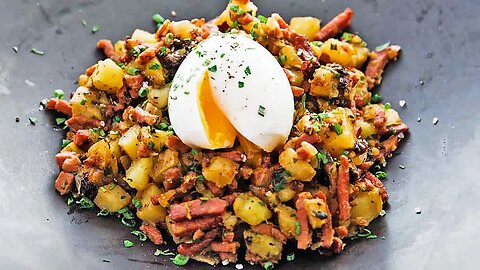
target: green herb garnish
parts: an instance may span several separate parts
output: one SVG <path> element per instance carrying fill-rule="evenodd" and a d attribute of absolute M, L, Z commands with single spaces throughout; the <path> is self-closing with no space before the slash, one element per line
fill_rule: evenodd
<path fill-rule="evenodd" d="M 132 67 L 131 67 L 127 70 L 127 74 L 132 75 L 132 76 L 138 74 L 136 73 L 140 72 L 140 70 L 136 68 Z"/>
<path fill-rule="evenodd" d="M 325 164 L 329 163 L 328 162 L 328 158 L 327 155 L 323 151 L 319 151 L 316 156 L 317 156 L 317 158 L 320 166 L 320 163 Z"/>
<path fill-rule="evenodd" d="M 189 257 L 181 254 L 177 254 L 173 259 L 171 259 L 173 263 L 174 264 L 178 266 L 183 266 L 187 264 L 189 260 Z"/>
<path fill-rule="evenodd" d="M 378 52 L 383 50 L 389 47 L 390 46 L 390 42 L 387 42 L 387 43 L 380 45 L 376 47 L 375 46 L 375 51 Z"/>
<path fill-rule="evenodd" d="M 271 262 L 266 262 L 263 266 L 265 270 L 272 270 L 274 268 L 274 264 Z"/>
<path fill-rule="evenodd" d="M 155 62 L 148 66 L 148 69 L 153 70 L 158 70 L 162 67 L 161 66 L 159 63 Z"/>
<path fill-rule="evenodd" d="M 61 124 L 65 123 L 66 119 L 64 118 L 56 118 L 55 120 L 57 125 L 61 125 Z"/>
<path fill-rule="evenodd" d="M 130 248 L 135 246 L 135 245 L 132 241 L 128 240 L 125 239 L 123 242 L 124 247 L 126 248 Z"/>
<path fill-rule="evenodd" d="M 247 76 L 250 75 L 251 75 L 251 71 L 249 66 L 247 66 L 244 71 Z"/>
<path fill-rule="evenodd" d="M 85 105 L 86 103 L 86 99 L 82 99 L 80 102 L 81 105 Z"/>
<path fill-rule="evenodd" d="M 108 211 L 109 210 L 103 209 L 101 211 L 97 213 L 98 218 L 100 216 L 107 216 L 111 213 Z"/>
<path fill-rule="evenodd" d="M 300 235 L 301 231 L 300 223 L 301 222 L 297 221 L 295 223 L 295 233 L 296 235 Z"/>
<path fill-rule="evenodd" d="M 143 87 L 140 88 L 138 93 L 140 97 L 146 97 L 148 93 L 148 87 L 143 86 Z"/>
<path fill-rule="evenodd" d="M 280 55 L 279 58 L 280 64 L 283 64 L 286 60 L 287 62 L 287 56 L 285 55 Z"/>
<path fill-rule="evenodd" d="M 69 140 L 64 139 L 63 138 L 61 147 L 64 148 L 69 144 L 70 144 L 71 141 Z"/>
<path fill-rule="evenodd" d="M 369 229 L 363 228 L 354 236 L 350 238 L 352 239 L 350 240 L 354 240 L 359 238 L 376 239 L 377 237 L 376 235 L 372 233 Z"/>
<path fill-rule="evenodd" d="M 83 27 L 86 27 L 87 25 L 87 21 L 84 19 L 82 19 L 81 22 Z"/>
<path fill-rule="evenodd" d="M 266 24 L 268 20 L 268 18 L 262 15 L 258 15 L 257 17 L 261 23 L 262 23 Z"/>
<path fill-rule="evenodd" d="M 68 197 L 67 201 L 67 205 L 70 205 L 74 203 L 74 199 L 72 197 Z"/>
<path fill-rule="evenodd" d="M 142 232 L 137 230 L 133 230 L 132 232 L 131 230 L 131 234 L 136 236 L 140 239 L 139 240 L 143 242 L 147 240 L 147 236 Z"/>
<path fill-rule="evenodd" d="M 212 72 L 216 72 L 217 70 L 217 66 L 215 65 L 208 68 L 208 70 Z"/>
<path fill-rule="evenodd" d="M 150 141 L 149 140 L 148 144 L 147 144 L 149 149 L 152 150 L 153 150 L 155 146 L 154 142 Z"/>
<path fill-rule="evenodd" d="M 392 106 L 390 102 L 389 104 L 388 102 L 384 104 L 385 111 L 386 110 L 391 109 Z"/>
<path fill-rule="evenodd" d="M 265 116 L 265 110 L 266 108 L 261 105 L 259 105 L 258 112 L 259 115 L 263 117 Z"/>
<path fill-rule="evenodd" d="M 197 155 L 199 152 L 200 151 L 196 148 L 192 148 L 191 152 L 193 155 Z"/>
<path fill-rule="evenodd" d="M 245 87 L 244 86 L 244 82 L 243 81 L 239 81 L 238 83 L 238 87 L 241 88 Z"/>
<path fill-rule="evenodd" d="M 275 192 L 277 192 L 285 188 L 287 181 L 287 177 L 291 176 L 291 174 L 290 172 L 280 168 L 280 169 L 275 170 L 272 175 L 272 184 Z"/>
<path fill-rule="evenodd" d="M 90 199 L 86 197 L 82 197 L 78 202 L 76 202 L 80 207 L 82 209 L 92 209 L 96 206 L 95 205 Z"/>
<path fill-rule="evenodd" d="M 118 123 L 122 122 L 121 121 L 121 118 L 117 115 L 113 117 L 113 122 Z"/>
<path fill-rule="evenodd" d="M 142 203 L 138 198 L 134 197 L 132 200 L 132 203 L 136 209 L 140 209 L 142 207 Z"/>
<path fill-rule="evenodd" d="M 31 53 L 39 55 L 43 55 L 42 56 L 46 53 L 35 48 L 32 48 L 31 51 Z"/>
<path fill-rule="evenodd" d="M 97 25 L 94 25 L 92 28 L 92 32 L 93 34 L 97 33 L 100 29 L 101 28 Z"/>
<path fill-rule="evenodd" d="M 155 14 L 152 16 L 152 20 L 158 25 L 156 26 L 163 24 L 165 20 L 160 14 Z"/>
<path fill-rule="evenodd" d="M 384 179 L 386 179 L 388 175 L 387 174 L 386 172 L 382 171 L 377 171 L 375 174 L 376 177 L 383 180 Z"/>
<path fill-rule="evenodd" d="M 333 128 L 337 135 L 339 135 L 343 134 L 343 130 L 340 124 L 339 123 L 335 123 L 333 127 Z"/>
<path fill-rule="evenodd" d="M 295 253 L 291 252 L 293 253 L 288 254 L 287 257 L 287 261 L 291 262 L 292 261 L 295 259 Z"/>
<path fill-rule="evenodd" d="M 373 104 L 381 102 L 383 99 L 384 98 L 380 95 L 376 93 L 372 96 L 371 101 L 371 103 L 375 103 Z"/>
<path fill-rule="evenodd" d="M 164 251 L 157 249 L 156 250 L 154 253 L 155 256 L 163 255 L 164 256 L 173 256 L 176 254 L 172 252 L 168 249 L 164 250 Z"/>
<path fill-rule="evenodd" d="M 64 98 L 64 91 L 60 89 L 56 89 L 58 90 L 54 90 L 53 95 L 55 98 L 62 99 Z"/>
<path fill-rule="evenodd" d="M 37 118 L 33 117 L 30 117 L 28 118 L 30 123 L 33 125 L 35 125 L 37 122 L 38 121 Z"/>

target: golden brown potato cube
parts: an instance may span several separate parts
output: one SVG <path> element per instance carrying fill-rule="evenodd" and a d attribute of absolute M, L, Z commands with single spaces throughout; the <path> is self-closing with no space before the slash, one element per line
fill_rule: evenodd
<path fill-rule="evenodd" d="M 84 154 L 86 154 L 73 142 L 71 142 L 60 151 L 62 152 L 74 152 L 81 156 Z"/>
<path fill-rule="evenodd" d="M 246 245 L 249 252 L 256 255 L 264 262 L 274 260 L 274 261 L 278 260 L 281 256 L 283 246 L 280 241 L 270 236 L 261 234 L 255 232 L 250 230 L 245 230 L 243 234 Z"/>
<path fill-rule="evenodd" d="M 155 87 L 160 87 L 164 85 L 165 81 L 165 77 L 164 70 L 160 62 L 157 58 L 158 57 L 154 57 L 146 64 L 144 72 L 145 76 L 152 82 Z M 153 90 L 152 88 L 149 92 Z"/>
<path fill-rule="evenodd" d="M 257 225 L 268 219 L 272 216 L 271 212 L 263 201 L 261 201 L 258 197 L 249 195 L 242 192 L 235 200 L 233 206 L 234 211 L 235 215 L 245 222 L 253 226 Z"/>
<path fill-rule="evenodd" d="M 117 212 L 121 209 L 127 206 L 131 201 L 131 196 L 122 188 L 118 185 L 111 184 L 100 187 L 98 192 L 94 200 L 94 202 L 100 209 L 105 210 L 109 212 Z"/>
<path fill-rule="evenodd" d="M 297 193 L 298 192 L 291 188 L 291 183 L 287 183 L 285 187 L 286 188 L 284 188 L 277 192 L 277 196 L 281 202 L 285 202 L 289 201 L 294 198 L 294 197 Z"/>
<path fill-rule="evenodd" d="M 92 118 L 102 120 L 102 115 L 101 108 L 97 105 L 100 101 L 97 93 L 94 92 L 85 87 L 81 86 L 77 88 L 77 89 L 72 97 L 69 102 L 72 108 L 72 116 L 82 115 L 88 118 Z"/>
<path fill-rule="evenodd" d="M 282 167 L 286 170 L 291 173 L 293 180 L 306 181 L 311 181 L 316 173 L 313 167 L 309 163 L 304 160 L 299 159 L 297 154 L 293 148 L 287 148 L 280 154 L 279 158 L 279 162 Z"/>
<path fill-rule="evenodd" d="M 157 183 L 161 183 L 163 180 L 163 173 L 169 169 L 178 166 L 180 162 L 179 157 L 179 155 L 177 151 L 169 149 L 166 149 L 166 150 L 162 152 L 155 158 L 154 162 L 154 166 L 152 171 L 151 174 L 153 181 Z"/>
<path fill-rule="evenodd" d="M 293 30 L 294 32 L 299 34 L 304 35 L 311 41 L 312 41 L 317 33 L 320 29 L 320 20 L 316 18 L 312 17 L 293 17 L 290 22 L 289 29 Z"/>
<path fill-rule="evenodd" d="M 173 35 L 182 39 L 192 38 L 192 34 L 191 36 L 192 31 L 196 29 L 196 26 L 191 23 L 190 21 L 186 20 L 181 20 L 183 21 L 179 21 L 173 22 L 171 24 L 171 28 L 170 28 Z"/>
<path fill-rule="evenodd" d="M 227 230 L 233 230 L 233 229 L 236 225 L 238 223 L 238 219 L 235 215 L 228 211 L 229 212 L 225 212 L 222 216 L 223 224 Z"/>
<path fill-rule="evenodd" d="M 113 156 L 110 150 L 109 145 L 105 140 L 101 140 L 89 147 L 87 154 L 88 159 L 96 166 L 101 169 L 104 169 L 110 165 L 112 160 Z"/>
<path fill-rule="evenodd" d="M 288 238 L 294 238 L 296 235 L 297 226 L 298 218 L 296 212 L 296 210 L 290 207 L 283 204 L 278 205 L 274 210 L 277 215 L 278 220 L 280 229 Z"/>
<path fill-rule="evenodd" d="M 168 103 L 169 85 L 167 85 L 159 89 L 154 88 L 149 91 L 147 96 L 149 100 L 153 105 L 159 109 L 163 109 L 163 108 L 167 107 Z"/>
<path fill-rule="evenodd" d="M 366 226 L 374 219 L 379 215 L 381 211 L 383 206 L 383 202 L 378 189 L 374 188 L 373 190 L 369 191 L 360 191 L 356 198 L 351 202 L 352 207 L 350 211 L 352 223 L 358 225 L 362 226 Z"/>
<path fill-rule="evenodd" d="M 337 63 L 343 66 L 348 67 L 360 68 L 364 64 L 368 57 L 369 51 L 367 48 L 363 47 L 354 46 L 351 44 L 335 39 L 331 38 L 326 41 L 320 46 L 322 52 L 320 58 L 322 61 L 332 63 Z"/>
<path fill-rule="evenodd" d="M 394 126 L 401 124 L 402 122 L 398 113 L 398 112 L 393 109 L 387 109 L 385 112 L 386 121 L 385 123 L 385 127 Z"/>
<path fill-rule="evenodd" d="M 130 128 L 119 140 L 118 144 L 132 160 L 136 159 L 138 155 L 138 148 L 139 142 L 138 137 L 141 129 L 139 125 L 135 125 Z"/>
<path fill-rule="evenodd" d="M 370 123 L 365 121 L 361 119 L 359 119 L 355 121 L 355 127 L 360 127 L 362 132 L 361 133 L 361 138 L 364 139 L 368 138 L 368 137 L 373 135 L 377 132 L 375 127 L 373 123 Z"/>
<path fill-rule="evenodd" d="M 280 50 L 279 55 L 281 64 L 285 67 L 292 67 L 301 68 L 302 63 L 302 59 L 298 56 L 296 51 L 294 47 L 289 45 L 286 45 Z"/>
<path fill-rule="evenodd" d="M 152 156 L 147 158 L 141 158 L 134 160 L 126 172 L 126 181 L 130 187 L 134 188 L 138 190 L 142 190 L 147 187 L 150 177 L 150 173 L 152 170 L 153 164 L 153 160 Z"/>
<path fill-rule="evenodd" d="M 210 163 L 208 167 L 203 168 L 202 173 L 206 180 L 214 183 L 221 188 L 227 185 L 231 184 L 237 172 L 239 165 L 235 162 L 227 158 L 226 158 L 220 156 L 216 156 L 210 159 Z"/>
<path fill-rule="evenodd" d="M 238 133 L 237 138 L 247 158 L 247 159 L 246 163 L 251 166 L 256 167 L 260 166 L 262 161 L 262 149 L 256 145 L 254 144 L 244 137 Z"/>
<path fill-rule="evenodd" d="M 311 85 L 310 92 L 311 95 L 330 99 L 331 98 L 335 98 L 339 96 L 338 86 L 339 82 L 339 73 L 333 69 L 327 66 L 322 66 L 315 70 L 314 76 L 312 80 L 310 81 Z"/>
<path fill-rule="evenodd" d="M 305 199 L 305 208 L 308 218 L 309 222 L 313 229 L 321 228 L 325 223 L 327 219 L 327 208 L 326 203 L 322 200 L 318 198 L 313 198 L 315 199 Z"/>
<path fill-rule="evenodd" d="M 154 34 L 148 32 L 140 29 L 135 29 L 131 37 L 132 40 L 141 41 L 141 43 L 147 43 L 152 44 L 157 42 L 157 41 Z"/>
<path fill-rule="evenodd" d="M 356 139 L 353 128 L 352 119 L 347 115 L 351 115 L 351 110 L 342 108 L 337 108 L 329 114 L 329 119 L 328 119 L 331 123 L 335 123 L 334 127 L 332 131 L 326 130 L 321 133 L 322 140 L 325 149 L 331 153 L 333 157 L 339 157 L 344 150 L 349 150 L 354 148 L 356 141 Z"/>
<path fill-rule="evenodd" d="M 96 89 L 104 91 L 111 93 L 114 93 L 123 86 L 123 80 L 124 72 L 114 61 L 110 59 L 106 59 L 98 62 L 98 66 L 94 72 L 90 77 L 91 83 Z"/>
<path fill-rule="evenodd" d="M 137 216 L 141 219 L 149 223 L 154 224 L 164 221 L 166 216 L 166 209 L 159 205 L 153 205 L 150 198 L 154 195 L 158 195 L 164 193 L 155 183 L 151 183 L 142 191 L 137 193 L 137 197 L 141 199 L 140 200 L 142 204 L 141 208 L 137 210 Z"/>

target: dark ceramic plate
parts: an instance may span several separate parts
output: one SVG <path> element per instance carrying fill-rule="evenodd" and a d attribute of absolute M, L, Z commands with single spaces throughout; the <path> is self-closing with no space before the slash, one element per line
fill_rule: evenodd
<path fill-rule="evenodd" d="M 275 1 L 255 1 L 263 15 L 278 11 L 286 18 L 296 15 L 313 15 L 326 21 L 348 6 L 354 9 L 353 31 L 358 31 L 371 47 L 390 41 L 403 47 L 399 61 L 388 66 L 379 91 L 400 113 L 412 131 L 389 164 L 387 186 L 391 194 L 387 215 L 373 222 L 371 228 L 380 238 L 373 240 L 362 240 L 349 243 L 342 256 L 323 258 L 314 254 L 298 254 L 294 262 L 280 264 L 277 269 L 476 269 L 477 244 L 480 236 L 477 228 L 480 222 L 479 196 L 480 136 L 479 100 L 480 44 L 479 2 L 475 0 L 453 1 L 444 0 L 366 1 Z M 158 12 L 168 17 L 173 9 L 178 14 L 175 19 L 198 17 L 212 18 L 224 8 L 225 1 L 202 0 L 183 1 L 55 0 L 1 0 L 0 8 L 0 143 L 0 269 L 176 269 L 167 258 L 152 256 L 155 248 L 151 243 L 127 249 L 122 246 L 123 239 L 134 239 L 127 228 L 113 218 L 96 218 L 93 212 L 74 213 L 69 215 L 65 200 L 54 191 L 53 182 L 58 170 L 53 159 L 64 132 L 54 129 L 54 116 L 38 110 L 39 100 L 51 96 L 52 90 L 60 88 L 70 92 L 74 90 L 76 78 L 102 55 L 94 49 L 99 38 L 121 39 L 136 28 L 154 31 L 151 15 Z M 185 269 L 208 269 L 204 264 L 191 263 Z M 43 57 L 29 52 L 33 47 L 46 52 Z M 93 35 L 90 30 L 96 23 L 101 30 Z M 29 124 L 29 116 L 39 119 L 35 126 Z M 400 100 L 406 100 L 406 106 L 402 108 L 398 105 Z M 431 124 L 434 117 L 439 118 L 438 125 Z M 87 28 L 82 26 L 82 18 L 88 22 Z M 421 214 L 415 214 L 415 207 L 421 208 Z"/>

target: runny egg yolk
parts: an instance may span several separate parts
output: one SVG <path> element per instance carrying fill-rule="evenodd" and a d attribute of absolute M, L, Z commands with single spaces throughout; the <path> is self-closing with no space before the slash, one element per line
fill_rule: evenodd
<path fill-rule="evenodd" d="M 200 117 L 211 147 L 211 149 L 230 147 L 234 144 L 237 133 L 235 129 L 217 105 L 212 95 L 212 91 L 207 70 L 203 77 L 203 79 L 199 88 L 197 99 L 198 99 Z"/>

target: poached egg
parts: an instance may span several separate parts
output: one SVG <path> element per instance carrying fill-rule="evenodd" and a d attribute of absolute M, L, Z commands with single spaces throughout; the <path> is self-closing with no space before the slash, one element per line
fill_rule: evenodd
<path fill-rule="evenodd" d="M 253 40 L 240 34 L 219 34 L 202 41 L 184 60 L 174 77 L 169 94 L 168 108 L 170 121 L 175 132 L 184 143 L 191 147 L 207 149 L 218 149 L 232 147 L 238 134 L 268 152 L 285 143 L 292 127 L 294 110 L 294 100 L 288 79 L 274 56 L 265 48 Z"/>

